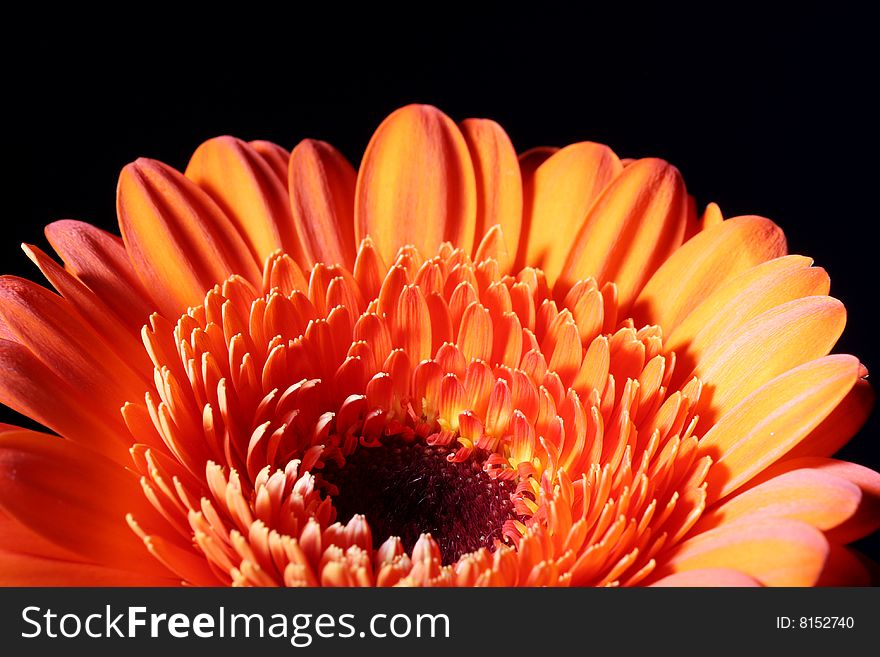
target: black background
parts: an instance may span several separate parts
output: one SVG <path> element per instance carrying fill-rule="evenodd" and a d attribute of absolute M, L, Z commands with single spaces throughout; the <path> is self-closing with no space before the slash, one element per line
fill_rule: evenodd
<path fill-rule="evenodd" d="M 869 368 L 880 372 L 876 309 L 877 71 L 877 45 L 870 18 L 847 5 L 745 3 L 709 9 L 666 3 L 571 11 L 534 3 L 473 6 L 414 4 L 394 10 L 366 4 L 354 11 L 336 2 L 325 11 L 223 16 L 207 5 L 197 22 L 184 21 L 178 12 L 151 5 L 132 5 L 132 17 L 102 16 L 108 26 L 96 29 L 95 17 L 81 13 L 7 24 L 3 30 L 4 106 L 11 115 L 5 120 L 1 272 L 39 277 L 17 246 L 26 241 L 47 248 L 41 226 L 60 218 L 78 218 L 115 231 L 115 186 L 119 168 L 139 156 L 154 157 L 182 169 L 199 142 L 220 134 L 272 140 L 290 149 L 304 136 L 330 140 L 356 164 L 373 130 L 390 111 L 409 102 L 431 102 L 456 119 L 477 116 L 495 119 L 505 127 L 518 150 L 587 139 L 608 143 L 622 156 L 661 156 L 679 167 L 701 208 L 716 200 L 726 215 L 759 214 L 772 218 L 786 231 L 791 252 L 810 255 L 832 275 L 832 293 L 848 306 L 848 326 L 836 351 L 857 354 Z M 880 469 L 880 422 L 876 413 L 842 455 Z M 877 559 L 880 540 L 862 544 Z M 4 410 L 3 420 L 21 421 Z"/>

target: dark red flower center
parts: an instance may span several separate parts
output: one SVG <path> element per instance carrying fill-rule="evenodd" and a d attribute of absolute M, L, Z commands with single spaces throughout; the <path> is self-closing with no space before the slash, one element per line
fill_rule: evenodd
<path fill-rule="evenodd" d="M 492 479 L 482 469 L 480 460 L 473 457 L 464 462 L 449 462 L 447 457 L 451 451 L 449 447 L 428 445 L 421 441 L 392 437 L 375 447 L 360 447 L 347 457 L 343 467 L 329 462 L 321 471 L 319 480 L 334 485 L 339 490 L 332 497 L 339 521 L 345 524 L 354 514 L 364 514 L 371 528 L 375 548 L 392 535 L 400 537 L 406 550 L 410 553 L 421 533 L 429 533 L 439 545 L 444 565 L 454 563 L 461 555 L 485 547 L 490 548 L 501 538 L 505 520 L 516 518 L 510 496 L 515 490 L 515 482 Z"/>

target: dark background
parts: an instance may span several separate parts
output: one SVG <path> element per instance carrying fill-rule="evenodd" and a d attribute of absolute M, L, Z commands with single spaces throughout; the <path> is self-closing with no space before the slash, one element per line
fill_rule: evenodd
<path fill-rule="evenodd" d="M 196 24 L 156 7 L 134 18 L 103 17 L 112 26 L 101 31 L 84 29 L 91 17 L 81 14 L 7 25 L 3 55 L 5 119 L 1 272 L 39 277 L 17 246 L 28 241 L 46 248 L 41 226 L 60 218 L 78 218 L 115 231 L 115 186 L 119 168 L 139 156 L 154 157 L 182 169 L 199 142 L 220 134 L 272 140 L 290 149 L 304 136 L 330 140 L 356 164 L 373 130 L 390 111 L 409 102 L 434 103 L 454 118 L 491 117 L 504 126 L 519 151 L 538 145 L 561 145 L 585 139 L 608 143 L 622 156 L 660 156 L 679 166 L 701 209 L 709 201 L 718 201 L 725 215 L 760 214 L 774 219 L 786 232 L 791 252 L 809 254 L 832 275 L 832 294 L 846 302 L 849 323 L 837 351 L 857 354 L 870 368 L 880 372 L 876 303 L 877 77 L 877 41 L 870 18 L 842 3 L 774 5 L 741 2 L 732 7 L 696 8 L 669 3 L 649 8 L 630 3 L 619 9 L 560 10 L 541 5 L 489 4 L 482 8 L 424 4 L 394 11 L 371 5 L 353 12 L 337 2 L 325 13 L 219 17 L 206 10 Z M 880 470 L 880 422 L 876 413 L 842 455 Z M 871 539 L 862 547 L 878 558 L 880 540 Z M 21 421 L 5 411 L 0 420 Z"/>

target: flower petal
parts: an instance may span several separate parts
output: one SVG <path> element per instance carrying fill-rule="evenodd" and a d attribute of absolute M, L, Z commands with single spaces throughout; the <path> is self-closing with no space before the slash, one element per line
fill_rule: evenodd
<path fill-rule="evenodd" d="M 736 335 L 708 348 L 692 374 L 703 382 L 703 391 L 695 412 L 701 416 L 696 432 L 701 433 L 748 394 L 777 376 L 793 368 L 827 354 L 841 335 L 845 324 L 845 308 L 837 299 L 821 296 L 813 296 L 795 300 L 770 309 L 741 326 Z"/>
<path fill-rule="evenodd" d="M 802 256 L 791 255 L 764 262 L 727 281 L 700 303 L 671 333 L 664 347 L 667 352 L 676 352 L 677 366 L 683 374 L 690 372 L 703 353 L 714 344 L 726 342 L 745 322 L 774 307 L 799 298 L 826 295 L 830 287 L 830 280 L 824 269 L 811 267 L 812 261 Z"/>
<path fill-rule="evenodd" d="M 45 226 L 45 233 L 49 242 L 62 259 L 66 269 L 86 285 L 111 307 L 130 329 L 139 331 L 155 308 L 150 296 L 141 283 L 132 265 L 121 239 L 90 224 L 71 220 L 61 220 Z"/>
<path fill-rule="evenodd" d="M 468 145 L 475 173 L 477 200 L 476 241 L 479 242 L 489 229 L 496 224 L 501 226 L 508 258 L 499 264 L 505 272 L 512 267 L 522 227 L 523 194 L 519 163 L 511 141 L 500 125 L 488 119 L 466 119 L 459 126 Z"/>
<path fill-rule="evenodd" d="M 315 140 L 302 140 L 293 151 L 289 163 L 290 206 L 297 235 L 302 248 L 306 264 L 310 265 L 317 262 L 328 264 L 340 264 L 352 269 L 356 254 L 354 238 L 354 199 L 357 174 L 345 157 L 329 144 Z"/>
<path fill-rule="evenodd" d="M 78 443 L 121 463 L 130 463 L 126 441 L 128 434 L 124 424 L 115 417 L 96 411 L 92 402 L 79 391 L 53 373 L 24 346 L 17 342 L 0 339 L 0 403 L 5 405 Z"/>
<path fill-rule="evenodd" d="M 570 244 L 567 240 L 560 240 L 560 235 L 574 235 L 583 224 L 593 203 L 611 181 L 617 177 L 623 169 L 619 159 L 608 146 L 589 142 L 580 142 L 566 147 L 553 154 L 536 168 L 525 191 L 529 198 L 524 203 L 529 212 L 523 216 L 523 239 L 528 240 L 524 265 L 542 268 L 551 283 L 556 280 L 564 265 Z"/>
<path fill-rule="evenodd" d="M 39 248 L 31 245 L 22 245 L 23 249 L 28 256 L 39 268 L 46 278 L 64 298 L 74 311 L 88 323 L 92 329 L 98 333 L 105 344 L 126 361 L 133 371 L 149 375 L 152 371 L 152 365 L 137 334 L 124 325 L 108 305 L 74 276 L 64 269 Z M 145 382 L 149 383 L 149 379 L 144 378 Z"/>
<path fill-rule="evenodd" d="M 527 180 L 531 181 L 537 168 L 545 161 L 555 153 L 559 151 L 560 147 L 550 146 L 539 146 L 526 150 L 518 155 L 518 159 L 520 167 L 521 176 L 524 183 Z"/>
<path fill-rule="evenodd" d="M 594 277 L 600 285 L 613 280 L 618 287 L 618 305 L 622 312 L 626 313 L 639 292 L 658 267 L 679 247 L 683 238 L 687 213 L 687 193 L 681 176 L 676 168 L 662 160 L 646 158 L 627 166 L 596 200 L 579 231 L 568 254 L 561 273 L 562 282 L 569 285 L 579 279 Z"/>
<path fill-rule="evenodd" d="M 82 562 L 68 561 L 4 550 L 0 548 L 0 581 L 4 586 L 35 587 L 75 586 L 82 587 L 136 587 L 175 586 L 180 585 L 180 580 L 171 575 L 165 576 L 142 572 L 114 568 Z"/>
<path fill-rule="evenodd" d="M 786 460 L 809 456 L 828 457 L 833 455 L 856 435 L 868 418 L 874 406 L 875 396 L 873 388 L 865 378 L 860 378 L 847 395 L 828 417 L 784 457 Z"/>
<path fill-rule="evenodd" d="M 779 519 L 765 519 L 746 524 L 727 525 L 696 535 L 675 548 L 667 561 L 659 565 L 652 577 L 661 577 L 676 573 L 709 568 L 721 568 L 739 571 L 767 586 L 812 586 L 822 572 L 829 549 L 827 542 L 820 531 L 803 522 Z"/>
<path fill-rule="evenodd" d="M 826 530 L 836 527 L 849 519 L 860 505 L 862 496 L 859 487 L 841 477 L 804 466 L 781 474 L 726 500 L 704 513 L 693 530 L 697 533 L 735 522 L 749 523 L 759 518 L 785 518 L 803 521 L 821 530 Z"/>
<path fill-rule="evenodd" d="M 209 195 L 223 211 L 250 247 L 250 251 L 261 264 L 274 250 L 281 249 L 295 257 L 299 254 L 297 240 L 293 230 L 286 184 L 279 179 L 272 167 L 258 151 L 248 143 L 230 136 L 220 136 L 202 143 L 193 154 L 184 174 Z"/>
<path fill-rule="evenodd" d="M 122 235 L 129 255 L 142 283 L 151 293 L 161 311 L 168 317 L 177 317 L 190 306 L 202 301 L 207 290 L 234 272 L 257 285 L 261 280 L 261 273 L 254 258 L 231 221 L 207 194 L 177 171 L 157 161 L 142 158 L 125 167 L 120 175 L 117 198 L 117 208 Z"/>
<path fill-rule="evenodd" d="M 44 558 L 57 559 L 65 561 L 79 561 L 80 559 L 77 554 L 51 542 L 31 530 L 14 518 L 0 509 L 0 536 L 2 540 L 1 550 L 15 553 L 39 556 Z M 11 431 L 28 432 L 24 429 L 10 427 Z M 46 439 L 54 438 L 45 434 Z"/>
<path fill-rule="evenodd" d="M 9 515 L 0 511 L 0 535 L 2 542 L 0 549 L 0 582 L 4 586 L 165 586 L 178 585 L 180 580 L 170 577 L 143 574 L 137 562 L 131 564 L 132 570 L 119 570 L 84 561 L 76 554 L 52 543 L 26 527 Z M 14 431 L 32 433 L 16 427 L 6 426 L 3 432 Z"/>
<path fill-rule="evenodd" d="M 699 448 L 700 454 L 711 456 L 714 463 L 707 478 L 709 504 L 729 494 L 783 456 L 815 428 L 843 399 L 859 378 L 860 365 L 857 359 L 848 355 L 831 355 L 810 362 L 782 374 L 752 393 L 720 418 L 701 440 Z"/>
<path fill-rule="evenodd" d="M 89 560 L 121 569 L 129 568 L 134 560 L 143 573 L 163 576 L 168 574 L 157 562 L 147 559 L 141 542 L 126 526 L 125 516 L 129 511 L 153 520 L 157 515 L 143 495 L 135 475 L 92 451 L 83 451 L 69 441 L 27 432 L 7 432 L 0 435 L 0 507 L 42 537 Z"/>
<path fill-rule="evenodd" d="M 141 397 L 148 381 L 141 373 L 134 372 L 91 327 L 87 326 L 75 313 L 67 301 L 46 289 L 30 281 L 4 275 L 0 280 L 0 314 L 17 341 L 26 346 L 52 371 L 93 401 L 92 405 L 106 412 L 115 413 L 125 401 Z"/>
<path fill-rule="evenodd" d="M 290 154 L 287 150 L 271 142 L 263 140 L 255 140 L 248 143 L 263 158 L 270 167 L 278 179 L 286 189 L 288 178 L 288 166 Z"/>
<path fill-rule="evenodd" d="M 860 491 L 860 496 L 857 507 L 843 523 L 835 526 L 826 533 L 829 539 L 835 543 L 846 544 L 868 535 L 880 528 L 880 473 L 858 464 L 840 460 L 820 457 L 802 457 L 783 461 L 773 465 L 760 475 L 759 479 L 780 478 L 794 471 L 809 469 L 826 477 L 834 477 L 846 482 Z M 760 483 L 756 488 L 766 484 Z"/>
<path fill-rule="evenodd" d="M 732 218 L 698 233 L 667 259 L 653 275 L 638 295 L 632 311 L 637 324 L 659 324 L 667 335 L 700 303 L 729 279 L 762 262 L 785 255 L 787 246 L 782 231 L 770 220 L 754 216 Z"/>
<path fill-rule="evenodd" d="M 652 587 L 758 587 L 762 585 L 756 579 L 739 571 L 725 568 L 705 568 L 678 572 L 664 577 L 652 583 Z"/>
<path fill-rule="evenodd" d="M 466 142 L 454 122 L 436 108 L 424 105 L 410 105 L 394 111 L 378 128 L 367 147 L 358 175 L 355 208 L 355 236 L 358 243 L 367 235 L 371 236 L 383 258 L 388 262 L 393 262 L 398 248 L 411 243 L 424 254 L 434 253 L 442 242 L 448 241 L 470 254 L 474 246 L 476 218 L 476 186 L 474 172 Z"/>

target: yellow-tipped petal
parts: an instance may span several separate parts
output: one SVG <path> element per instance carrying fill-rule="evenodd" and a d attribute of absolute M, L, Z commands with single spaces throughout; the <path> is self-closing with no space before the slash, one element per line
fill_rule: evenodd
<path fill-rule="evenodd" d="M 730 219 L 699 233 L 671 255 L 653 275 L 638 295 L 632 311 L 637 324 L 658 324 L 669 334 L 700 303 L 729 279 L 762 262 L 785 255 L 786 243 L 782 231 L 768 219 L 752 216 L 745 216 Z"/>
<path fill-rule="evenodd" d="M 476 181 L 467 144 L 455 123 L 436 108 L 424 105 L 409 105 L 392 113 L 376 130 L 366 150 L 358 174 L 355 207 L 355 237 L 358 242 L 369 234 L 386 261 L 393 261 L 398 248 L 410 243 L 424 253 L 434 253 L 441 243 L 447 241 L 471 253 L 475 239 L 476 217 Z"/>
<path fill-rule="evenodd" d="M 291 153 L 289 173 L 290 205 L 296 231 L 306 264 L 321 262 L 328 264 L 340 264 L 350 268 L 355 262 L 354 219 L 354 199 L 357 174 L 344 156 L 329 144 L 314 140 L 303 140 Z"/>
<path fill-rule="evenodd" d="M 517 155 L 509 138 L 500 125 L 493 121 L 485 119 L 466 119 L 459 126 L 469 148 L 474 169 L 477 197 L 477 216 L 475 234 L 478 243 L 493 225 L 500 226 L 503 239 L 504 255 L 498 264 L 506 271 L 512 267 L 521 233 L 523 200 L 521 176 Z"/>
<path fill-rule="evenodd" d="M 683 239 L 687 212 L 687 195 L 683 181 L 677 169 L 662 160 L 649 158 L 640 160 L 625 168 L 595 201 L 567 254 L 560 276 L 563 285 L 570 285 L 579 279 L 593 277 L 601 284 L 613 280 L 618 288 L 618 304 L 623 312 L 627 312 L 636 296 L 651 276 L 678 247 Z"/>
<path fill-rule="evenodd" d="M 568 240 L 560 240 L 558 236 L 576 234 L 586 217 L 593 203 L 609 183 L 617 177 L 623 169 L 617 156 L 606 146 L 590 142 L 581 142 L 566 147 L 553 154 L 535 169 L 526 191 L 528 195 L 525 205 L 528 211 L 523 220 L 523 239 L 527 239 L 526 261 L 528 265 L 542 268 L 551 282 L 555 281 L 563 267 L 570 245 Z"/>

